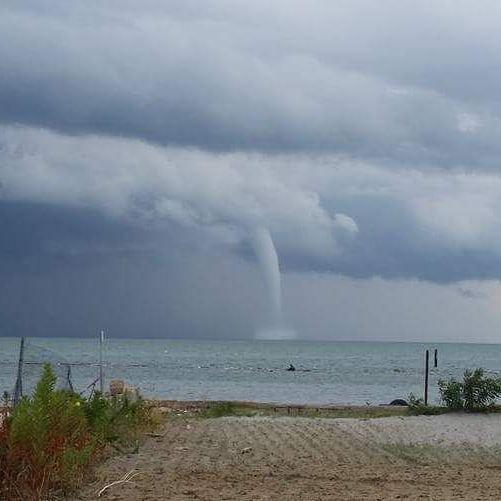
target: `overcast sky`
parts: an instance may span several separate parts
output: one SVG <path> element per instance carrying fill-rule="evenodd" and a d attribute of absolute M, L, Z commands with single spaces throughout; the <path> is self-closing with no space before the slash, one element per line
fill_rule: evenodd
<path fill-rule="evenodd" d="M 281 262 L 285 321 L 301 339 L 468 341 L 501 342 L 501 219 L 501 4 L 496 0 L 381 0 L 244 1 L 236 0 L 107 0 L 1 1 L 0 8 L 0 335 L 94 335 L 102 328 L 114 336 L 251 338 L 269 322 L 268 299 L 250 239 L 255 227 L 268 227 Z"/>

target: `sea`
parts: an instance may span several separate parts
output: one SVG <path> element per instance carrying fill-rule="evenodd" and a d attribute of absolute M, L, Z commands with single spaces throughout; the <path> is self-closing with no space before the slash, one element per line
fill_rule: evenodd
<path fill-rule="evenodd" d="M 106 338 L 103 345 L 102 366 L 105 391 L 112 379 L 123 379 L 128 386 L 138 388 L 142 395 L 149 398 L 187 400 L 232 400 L 297 404 L 319 404 L 374 405 L 385 404 L 396 398 L 408 399 L 410 393 L 422 398 L 424 392 L 425 350 L 430 351 L 429 402 L 439 402 L 438 379 L 460 378 L 465 369 L 484 368 L 488 374 L 497 375 L 501 374 L 501 345 L 451 343 L 351 342 L 236 340 L 127 339 Z M 50 362 L 55 369 L 62 386 L 70 379 L 74 390 L 85 394 L 100 386 L 99 342 L 97 338 L 27 338 L 25 344 L 21 376 L 24 394 L 32 392 L 44 362 Z M 0 391 L 13 392 L 18 371 L 20 339 L 0 337 Z M 293 364 L 295 371 L 288 371 L 289 364 Z M 437 368 L 433 366 L 437 349 Z"/>

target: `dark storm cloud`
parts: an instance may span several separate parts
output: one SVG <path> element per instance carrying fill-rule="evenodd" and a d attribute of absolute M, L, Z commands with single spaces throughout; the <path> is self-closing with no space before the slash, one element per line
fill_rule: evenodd
<path fill-rule="evenodd" d="M 184 337 L 235 338 L 252 336 L 257 326 L 256 312 L 265 311 L 259 284 L 252 266 L 244 265 L 225 253 L 203 252 L 193 244 L 187 250 L 177 232 L 174 246 L 165 231 L 160 235 L 116 222 L 111 225 L 108 218 L 83 209 L 73 210 L 30 204 L 0 204 L 0 315 L 1 321 L 0 336 L 93 336 L 104 328 L 111 337 Z"/>
<path fill-rule="evenodd" d="M 4 204 L 5 218 L 18 233 L 18 244 L 5 242 L 3 254 L 14 244 L 25 252 L 56 251 L 89 254 L 100 250 L 118 253 L 128 249 L 159 248 L 168 241 L 170 246 L 201 249 L 216 246 L 229 252 L 248 249 L 250 234 L 257 225 L 269 228 L 277 247 L 284 270 L 321 270 L 362 278 L 378 275 L 389 278 L 416 277 L 441 283 L 469 279 L 499 278 L 501 250 L 500 233 L 501 179 L 493 173 L 466 174 L 462 172 L 390 169 L 376 164 L 333 156 L 320 157 L 288 155 L 213 154 L 201 151 L 159 147 L 136 141 L 89 136 L 71 137 L 32 128 L 4 127 L 0 129 L 0 178 L 3 184 L 3 198 L 7 204 L 38 204 L 46 212 L 50 206 L 58 217 L 47 217 L 36 225 L 20 216 L 9 215 L 9 205 Z"/>
<path fill-rule="evenodd" d="M 304 330 L 318 322 L 318 336 L 329 337 L 333 316 L 341 318 L 349 309 L 353 325 L 363 324 L 362 305 L 369 309 L 390 289 L 397 304 L 401 288 L 406 296 L 399 313 L 403 324 L 422 296 L 432 291 L 425 308 L 428 320 L 445 294 L 450 308 L 442 313 L 450 335 L 456 307 L 476 318 L 488 312 L 490 301 L 467 301 L 482 284 L 443 285 L 464 280 L 501 279 L 501 116 L 499 56 L 501 37 L 498 26 L 501 8 L 497 2 L 333 1 L 151 1 L 2 1 L 0 10 L 0 316 L 9 333 L 89 335 L 104 326 L 123 335 L 245 337 L 258 330 L 266 307 L 249 239 L 256 226 L 268 227 L 276 245 L 286 283 L 293 283 L 284 301 Z M 344 284 L 350 291 L 350 308 L 331 297 L 342 297 Z M 379 307 L 373 307 L 371 321 L 382 315 Z M 493 333 L 498 320 L 486 322 Z M 359 290 L 366 291 L 360 306 Z"/>
<path fill-rule="evenodd" d="M 41 203 L 0 201 L 0 269 L 2 276 L 31 273 L 42 274 L 52 270 L 69 270 L 74 266 L 79 267 L 82 273 L 96 265 L 102 266 L 106 263 L 131 260 L 150 260 L 157 263 L 164 259 L 165 253 L 182 254 L 187 251 L 200 252 L 204 247 L 197 244 L 196 239 L 200 236 L 194 235 L 172 222 L 168 225 L 156 225 L 140 224 L 130 219 L 113 217 L 95 209 Z"/>
<path fill-rule="evenodd" d="M 196 254 L 209 249 L 218 249 L 225 254 L 231 249 L 253 264 L 255 259 L 250 240 L 244 226 L 232 234 L 222 230 L 227 225 L 231 226 L 246 218 L 245 205 L 239 208 L 240 212 L 231 214 L 223 212 L 210 218 L 218 221 L 215 226 L 208 222 L 198 222 L 196 212 L 191 213 L 193 220 L 179 221 L 176 208 L 173 216 L 167 212 L 159 212 L 154 219 L 137 219 L 129 215 L 125 217 L 110 216 L 101 210 L 50 204 L 0 201 L 0 255 L 6 267 L 3 272 L 18 273 L 25 268 L 38 273 L 45 268 L 72 267 L 76 263 L 86 268 L 100 262 L 132 257 L 137 260 L 155 260 L 166 252 Z M 308 228 L 312 240 L 304 241 L 300 233 L 295 236 L 286 232 L 291 221 L 271 215 L 263 217 L 273 229 L 283 271 L 324 272 L 362 279 L 379 276 L 389 279 L 416 278 L 441 284 L 466 280 L 501 279 L 501 254 L 498 246 L 491 246 L 488 241 L 472 246 L 470 241 L 452 246 L 449 239 L 436 240 L 436 236 L 425 231 L 416 216 L 402 200 L 385 197 L 371 197 L 366 195 L 362 203 L 355 198 L 339 196 L 336 206 L 356 218 L 359 229 L 355 236 L 332 227 L 322 228 L 313 218 L 304 222 L 313 226 Z M 148 209 L 155 211 L 151 200 L 134 199 L 131 208 L 132 213 Z M 209 208 L 196 207 L 193 201 L 191 208 L 203 212 Z M 300 226 L 290 228 L 300 231 L 305 229 Z M 472 238 L 479 241 L 479 236 L 474 232 Z M 334 233 L 335 239 L 329 240 L 330 232 Z M 113 198 L 108 192 L 105 197 Z"/>
<path fill-rule="evenodd" d="M 457 6 L 442 2 L 423 4 L 389 1 L 378 4 L 377 10 L 372 2 L 313 2 L 307 7 L 300 2 L 206 2 L 142 2 L 140 7 L 132 2 L 3 2 L 0 13 L 0 119 L 4 124 L 17 123 L 47 127 L 66 133 L 96 133 L 140 138 L 164 145 L 193 146 L 213 151 L 244 150 L 268 152 L 335 152 L 405 164 L 497 168 L 501 149 L 500 107 L 496 91 L 501 85 L 496 59 L 501 39 L 492 17 L 499 9 L 493 2 L 471 12 L 466 1 Z"/>
<path fill-rule="evenodd" d="M 0 200 L 0 255 L 5 259 L 14 260 L 21 260 L 42 254 L 48 255 L 77 253 L 80 247 L 83 253 L 94 252 L 98 253 L 108 245 L 112 245 L 115 252 L 121 249 L 126 250 L 128 246 L 133 246 L 145 233 L 141 228 L 135 227 L 122 221 L 113 220 L 92 209 L 78 209 L 47 204 L 5 201 Z"/>

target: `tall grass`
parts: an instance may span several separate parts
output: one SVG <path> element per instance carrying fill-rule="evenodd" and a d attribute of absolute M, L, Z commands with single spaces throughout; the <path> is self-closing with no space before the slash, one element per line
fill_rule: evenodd
<path fill-rule="evenodd" d="M 41 378 L 32 397 L 22 399 L 9 416 L 5 410 L 0 420 L 0 500 L 45 500 L 52 490 L 66 492 L 81 485 L 92 466 L 107 453 L 111 446 L 120 449 L 131 445 L 136 441 L 141 427 L 147 424 L 149 413 L 142 399 L 132 402 L 125 398 L 119 398 L 109 401 L 98 392 L 87 400 L 72 392 L 55 389 L 56 378 L 50 365 L 46 364 Z"/>

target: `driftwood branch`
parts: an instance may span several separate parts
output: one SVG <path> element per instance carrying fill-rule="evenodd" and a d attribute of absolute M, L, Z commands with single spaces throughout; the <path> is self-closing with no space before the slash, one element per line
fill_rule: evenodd
<path fill-rule="evenodd" d="M 120 479 L 113 482 L 105 486 L 97 492 L 97 497 L 101 497 L 102 494 L 108 489 L 113 486 L 125 483 L 131 483 L 131 480 L 138 475 L 139 475 L 139 472 L 135 473 L 132 472 L 135 470 L 132 470 L 126 474 Z"/>

